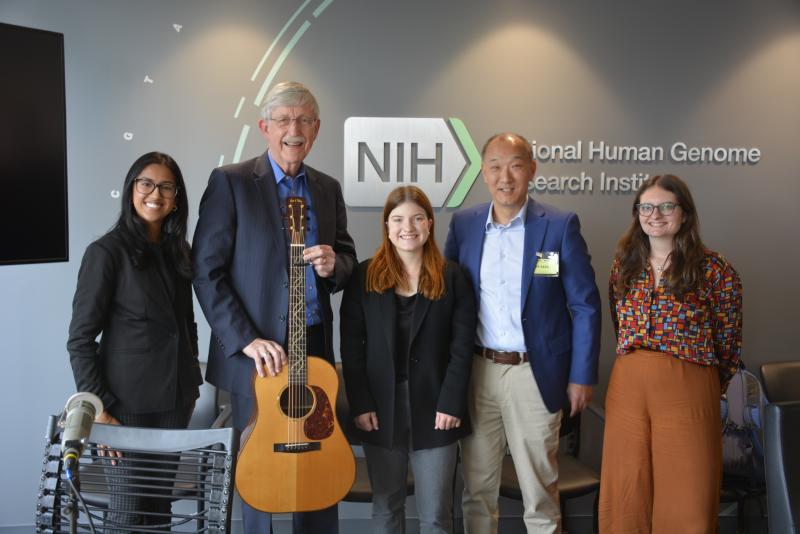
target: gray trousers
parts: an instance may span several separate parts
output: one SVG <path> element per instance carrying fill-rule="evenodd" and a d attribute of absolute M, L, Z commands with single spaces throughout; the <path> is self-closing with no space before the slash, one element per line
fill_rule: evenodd
<path fill-rule="evenodd" d="M 364 443 L 364 447 L 373 494 L 372 516 L 374 533 L 389 534 L 405 533 L 406 480 L 409 461 L 414 475 L 416 500 L 421 534 L 434 533 L 452 533 L 453 480 L 457 456 L 457 442 L 445 446 L 414 451 L 411 446 L 410 411 L 408 387 L 407 382 L 396 385 L 395 399 L 394 443 L 391 449 Z"/>

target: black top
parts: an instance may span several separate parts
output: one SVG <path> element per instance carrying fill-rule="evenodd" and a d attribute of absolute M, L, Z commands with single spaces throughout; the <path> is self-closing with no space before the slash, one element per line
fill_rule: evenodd
<path fill-rule="evenodd" d="M 167 257 L 164 245 L 153 243 L 147 243 L 152 256 L 153 265 L 147 268 L 155 267 L 163 284 L 172 305 L 173 312 L 177 318 L 183 313 L 175 297 L 178 284 L 186 281 L 179 281 L 179 276 L 170 258 Z M 176 405 L 192 405 L 195 399 L 191 396 L 195 386 L 193 382 L 194 378 L 182 372 L 178 377 L 176 396 Z M 193 361 L 197 356 L 192 354 L 192 348 L 187 345 L 187 339 L 183 336 L 179 336 L 178 365 L 182 368 L 190 368 Z"/>
<path fill-rule="evenodd" d="M 410 334 L 413 316 L 414 304 L 416 301 L 416 294 L 408 297 L 395 294 L 396 319 L 395 332 L 395 349 L 394 353 L 395 367 L 395 381 L 397 385 L 408 380 L 408 364 L 410 348 Z"/>

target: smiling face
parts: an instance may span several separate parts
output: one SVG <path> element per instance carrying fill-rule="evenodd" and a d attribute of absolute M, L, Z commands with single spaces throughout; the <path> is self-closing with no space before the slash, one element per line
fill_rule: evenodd
<path fill-rule="evenodd" d="M 424 209 L 414 202 L 404 202 L 393 209 L 389 214 L 386 223 L 388 237 L 398 253 L 422 254 L 423 248 L 429 237 L 433 221 L 429 219 Z"/>
<path fill-rule="evenodd" d="M 643 231 L 651 240 L 655 239 L 672 241 L 680 229 L 685 217 L 684 213 L 678 202 L 677 196 L 673 193 L 656 185 L 649 188 L 642 193 L 639 198 L 639 204 L 649 204 L 657 206 L 663 203 L 668 202 L 676 204 L 674 211 L 669 215 L 663 215 L 656 206 L 650 215 L 638 215 L 639 221 Z"/>
<path fill-rule="evenodd" d="M 132 183 L 132 202 L 137 215 L 145 222 L 151 240 L 159 235 L 164 220 L 174 211 L 176 204 L 175 198 L 167 198 L 161 192 L 160 184 L 171 183 L 173 187 L 177 186 L 176 179 L 170 169 L 164 165 L 155 163 L 146 166 Z M 147 181 L 155 185 L 150 193 L 146 194 L 139 192 L 150 188 Z"/>
<path fill-rule="evenodd" d="M 536 164 L 529 156 L 529 151 L 521 139 L 510 135 L 503 135 L 494 139 L 486 148 L 482 163 L 482 172 L 484 180 L 492 197 L 495 219 L 502 224 L 506 224 L 523 207 L 528 195 L 528 187 L 534 176 Z"/>
<path fill-rule="evenodd" d="M 281 106 L 273 109 L 269 118 L 258 121 L 259 129 L 267 141 L 270 154 L 274 160 L 287 175 L 294 176 L 298 173 L 303 161 L 310 151 L 319 131 L 320 123 L 311 104 L 301 106 Z"/>

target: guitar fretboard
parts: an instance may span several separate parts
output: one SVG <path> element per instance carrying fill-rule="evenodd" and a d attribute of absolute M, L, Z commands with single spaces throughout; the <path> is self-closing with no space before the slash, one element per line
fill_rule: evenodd
<path fill-rule="evenodd" d="M 305 288 L 305 271 L 306 265 L 303 259 L 303 252 L 304 248 L 302 232 L 297 231 L 293 233 L 292 243 L 290 247 L 290 270 L 288 348 L 288 361 L 289 365 L 288 376 L 289 385 L 305 385 L 307 381 L 306 311 Z M 299 234 L 300 243 L 296 242 Z"/>

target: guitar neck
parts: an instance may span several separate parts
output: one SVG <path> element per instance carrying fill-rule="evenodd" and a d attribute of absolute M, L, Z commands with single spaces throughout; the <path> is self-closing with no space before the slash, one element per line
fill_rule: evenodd
<path fill-rule="evenodd" d="M 291 243 L 290 248 L 290 273 L 288 347 L 288 361 L 289 365 L 288 376 L 289 384 L 296 385 L 305 385 L 307 381 L 307 346 L 305 282 L 305 264 L 303 257 L 304 243 Z"/>

